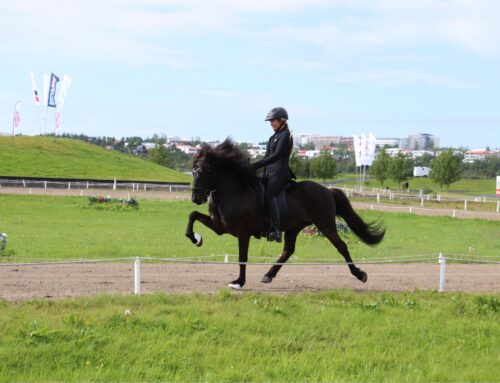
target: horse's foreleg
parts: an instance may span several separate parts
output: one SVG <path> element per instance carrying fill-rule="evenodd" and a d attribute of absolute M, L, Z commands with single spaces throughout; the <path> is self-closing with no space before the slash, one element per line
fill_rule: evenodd
<path fill-rule="evenodd" d="M 348 265 L 352 275 L 353 275 L 358 279 L 363 282 L 367 282 L 367 276 L 366 272 L 362 271 L 362 270 L 355 266 L 350 256 L 347 246 L 337 233 L 336 228 L 331 228 L 323 229 L 319 228 L 320 230 L 324 234 L 343 256 Z"/>
<path fill-rule="evenodd" d="M 245 285 L 246 279 L 246 263 L 248 259 L 248 251 L 250 239 L 250 236 L 245 234 L 245 235 L 238 235 L 239 255 L 239 260 L 240 264 L 239 265 L 240 270 L 238 279 L 234 280 L 228 286 L 234 289 L 239 289 Z"/>
<path fill-rule="evenodd" d="M 296 238 L 302 229 L 302 228 L 296 228 L 285 232 L 285 242 L 284 246 L 283 251 L 280 257 L 277 261 L 277 263 L 285 263 L 295 251 Z M 273 265 L 270 269 L 264 276 L 261 280 L 261 282 L 266 283 L 270 283 L 276 276 L 279 270 L 281 269 L 282 265 Z"/>
<path fill-rule="evenodd" d="M 197 211 L 194 211 L 190 213 L 187 226 L 185 235 L 192 241 L 192 243 L 198 246 L 201 246 L 203 242 L 201 235 L 193 232 L 194 221 L 199 221 L 219 235 L 222 235 L 225 231 L 220 221 L 212 219 L 210 216 L 201 213 Z"/>

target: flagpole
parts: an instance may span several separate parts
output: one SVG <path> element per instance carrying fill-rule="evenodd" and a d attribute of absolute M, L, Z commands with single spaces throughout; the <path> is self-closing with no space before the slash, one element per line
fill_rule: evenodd
<path fill-rule="evenodd" d="M 41 119 L 40 115 L 40 111 L 37 105 L 36 110 L 37 108 L 38 124 L 39 128 L 39 132 L 40 136 L 42 134 Z"/>
<path fill-rule="evenodd" d="M 57 140 L 57 110 L 54 108 L 53 107 L 54 111 L 54 142 L 58 141 Z"/>
<path fill-rule="evenodd" d="M 17 101 L 14 107 L 13 119 L 12 124 L 12 140 L 14 139 L 14 135 L 15 123 L 15 114 L 17 105 Z"/>
<path fill-rule="evenodd" d="M 16 123 L 18 126 L 19 122 L 19 116 L 18 105 L 19 105 L 21 101 L 19 100 L 15 103 L 13 116 L 12 131 L 12 140 L 14 139 Z"/>

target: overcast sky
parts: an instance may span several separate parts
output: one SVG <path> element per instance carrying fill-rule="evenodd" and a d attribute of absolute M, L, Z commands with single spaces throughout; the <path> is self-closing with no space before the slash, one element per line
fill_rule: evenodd
<path fill-rule="evenodd" d="M 371 131 L 378 137 L 401 137 L 415 133 L 430 133 L 439 137 L 443 146 L 485 147 L 500 148 L 500 0 L 266 0 L 245 1 L 213 0 L 47 0 L 41 1 L 1 0 L 0 5 L 0 132 L 11 132 L 14 103 L 22 101 L 20 134 L 37 134 L 45 129 L 45 108 L 36 108 L 33 102 L 29 69 L 34 71 L 41 94 L 43 73 L 68 74 L 73 78 L 61 116 L 60 131 L 93 135 L 121 136 L 163 134 L 168 136 L 199 137 L 206 140 L 232 137 L 239 141 L 265 141 L 273 131 L 263 119 L 270 108 L 283 105 L 290 114 L 290 125 L 295 133 L 316 133 L 326 135 L 349 135 Z M 53 131 L 53 109 L 48 114 L 47 130 Z"/>

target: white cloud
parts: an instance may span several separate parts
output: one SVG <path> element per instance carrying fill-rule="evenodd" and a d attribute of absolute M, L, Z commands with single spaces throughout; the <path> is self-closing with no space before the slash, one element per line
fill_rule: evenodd
<path fill-rule="evenodd" d="M 346 72 L 332 78 L 330 81 L 348 83 L 371 83 L 384 86 L 394 86 L 414 84 L 421 84 L 443 86 L 454 88 L 476 88 L 478 84 L 457 79 L 451 76 L 445 75 L 437 75 L 417 70 L 380 70 L 376 71 L 368 71 Z"/>
<path fill-rule="evenodd" d="M 4 0 L 0 5 L 0 50 L 20 52 L 39 47 L 42 51 L 49 47 L 59 53 L 92 57 L 97 60 L 115 55 L 135 63 L 160 61 L 177 66 L 190 66 L 200 64 L 200 58 L 189 52 L 189 47 L 173 49 L 174 42 L 182 36 L 202 36 L 208 33 L 222 33 L 244 39 L 281 42 L 291 44 L 302 43 L 316 45 L 335 57 L 353 54 L 358 55 L 385 48 L 398 48 L 433 42 L 453 45 L 484 55 L 497 55 L 500 51 L 500 2 L 492 0 L 350 0 L 257 0 L 251 1 L 207 0 L 76 0 L 70 1 L 60 0 L 34 1 Z M 325 14 L 331 13 L 331 20 L 307 27 L 299 27 L 286 17 L 311 9 L 324 10 Z M 276 15 L 275 27 L 262 30 L 258 29 L 258 15 Z M 335 17 L 348 12 L 349 16 Z"/>

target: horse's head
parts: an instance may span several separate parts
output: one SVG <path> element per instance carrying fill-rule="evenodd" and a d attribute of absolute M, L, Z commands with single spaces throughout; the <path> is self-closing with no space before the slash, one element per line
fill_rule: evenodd
<path fill-rule="evenodd" d="M 242 185 L 244 180 L 251 183 L 257 180 L 255 171 L 251 165 L 246 154 L 241 151 L 238 145 L 228 138 L 223 142 L 215 147 L 206 146 L 200 149 L 194 159 L 193 166 L 193 184 L 192 201 L 197 204 L 201 204 L 207 202 L 209 194 L 217 189 L 218 183 L 222 184 L 226 181 L 230 179 Z"/>
<path fill-rule="evenodd" d="M 216 189 L 216 180 L 212 157 L 209 146 L 202 147 L 195 157 L 193 163 L 193 171 L 192 202 L 193 202 L 199 205 L 207 202 L 209 194 Z"/>

